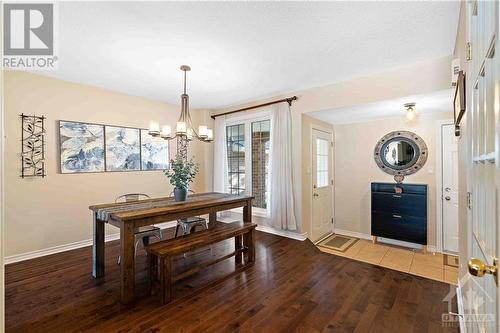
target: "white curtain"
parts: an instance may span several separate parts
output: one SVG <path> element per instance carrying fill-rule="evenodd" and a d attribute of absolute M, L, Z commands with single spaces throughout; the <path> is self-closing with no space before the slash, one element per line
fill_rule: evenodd
<path fill-rule="evenodd" d="M 226 129 L 226 116 L 219 116 L 215 118 L 214 131 L 214 162 L 213 171 L 214 175 L 213 184 L 214 192 L 226 193 L 228 190 L 228 171 L 227 152 Z"/>
<path fill-rule="evenodd" d="M 294 195 L 292 177 L 292 131 L 291 112 L 288 103 L 273 104 L 271 120 L 272 126 L 271 141 L 270 184 L 270 209 L 271 223 L 274 228 L 282 230 L 297 230 L 297 225 L 295 213 Z"/>

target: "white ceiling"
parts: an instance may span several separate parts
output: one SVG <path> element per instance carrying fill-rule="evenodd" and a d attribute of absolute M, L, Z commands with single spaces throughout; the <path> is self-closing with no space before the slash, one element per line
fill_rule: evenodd
<path fill-rule="evenodd" d="M 307 114 L 308 115 L 332 124 L 338 124 L 368 121 L 400 116 L 404 118 L 405 114 L 404 104 L 413 102 L 416 103 L 416 108 L 417 114 L 424 114 L 444 112 L 453 112 L 453 106 L 454 88 L 423 95 L 418 95 L 395 99 L 341 108 L 330 110 L 315 111 Z"/>
<path fill-rule="evenodd" d="M 192 69 L 188 76 L 188 88 L 193 108 L 218 108 L 311 87 L 324 85 L 353 77 L 382 71 L 393 67 L 450 55 L 453 51 L 458 22 L 459 2 L 429 2 L 175 2 L 59 2 L 59 70 L 40 74 L 177 104 L 182 86 L 181 64 L 190 64 Z"/>

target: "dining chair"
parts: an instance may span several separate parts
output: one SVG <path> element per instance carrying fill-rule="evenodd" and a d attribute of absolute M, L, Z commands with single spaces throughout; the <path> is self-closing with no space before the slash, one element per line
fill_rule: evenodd
<path fill-rule="evenodd" d="M 160 228 L 153 225 L 150 226 L 145 226 L 137 228 L 134 232 L 134 257 L 138 256 L 137 255 L 137 251 L 139 242 L 142 241 L 144 247 L 149 246 L 149 237 L 155 237 L 162 241 L 162 233 Z M 115 203 L 124 202 L 133 202 L 151 198 L 147 194 L 139 193 L 130 193 L 119 196 L 115 199 Z M 121 256 L 118 257 L 118 264 L 122 263 L 121 262 Z"/>

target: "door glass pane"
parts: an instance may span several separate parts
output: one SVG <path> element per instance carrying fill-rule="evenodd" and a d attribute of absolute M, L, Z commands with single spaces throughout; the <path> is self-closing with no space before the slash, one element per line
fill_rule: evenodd
<path fill-rule="evenodd" d="M 229 168 L 228 173 L 228 192 L 231 194 L 243 194 L 245 191 L 245 152 L 244 148 L 245 144 L 244 131 L 244 124 L 226 126 L 228 164 Z"/>
<path fill-rule="evenodd" d="M 255 198 L 253 201 L 253 207 L 267 208 L 268 198 L 268 180 L 269 164 L 270 142 L 270 120 L 263 120 L 265 121 L 252 122 L 252 180 L 251 178 L 252 186 L 252 194 Z"/>
<path fill-rule="evenodd" d="M 329 141 L 321 138 L 317 138 L 316 141 L 316 183 L 317 187 L 324 187 L 329 185 Z"/>

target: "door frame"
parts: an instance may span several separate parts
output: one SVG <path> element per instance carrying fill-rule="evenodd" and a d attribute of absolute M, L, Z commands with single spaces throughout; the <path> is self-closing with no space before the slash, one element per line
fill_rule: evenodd
<path fill-rule="evenodd" d="M 436 251 L 442 253 L 443 253 L 443 222 L 444 224 L 443 215 L 443 207 L 442 202 L 443 198 L 442 183 L 443 179 L 442 175 L 443 169 L 442 157 L 443 159 L 442 142 L 442 125 L 452 125 L 454 124 L 452 119 L 449 120 L 438 120 L 434 123 L 436 123 L 436 172 L 435 170 L 436 178 Z"/>
<path fill-rule="evenodd" d="M 320 125 L 315 124 L 311 124 L 310 127 L 309 144 L 310 152 L 310 156 L 308 168 L 311 170 L 310 175 L 311 186 L 308 192 L 309 193 L 310 213 L 310 226 L 308 231 L 312 238 L 313 232 L 313 193 L 313 189 L 314 177 L 312 167 L 313 153 L 314 155 L 313 144 L 313 130 L 321 131 L 330 135 L 332 145 L 330 145 L 331 158 L 332 172 L 332 180 L 334 181 L 332 187 L 332 194 L 333 222 L 331 228 L 331 233 L 326 236 L 321 238 L 313 242 L 317 243 L 321 241 L 325 238 L 334 233 L 335 227 L 335 180 L 335 149 L 334 130 Z"/>

